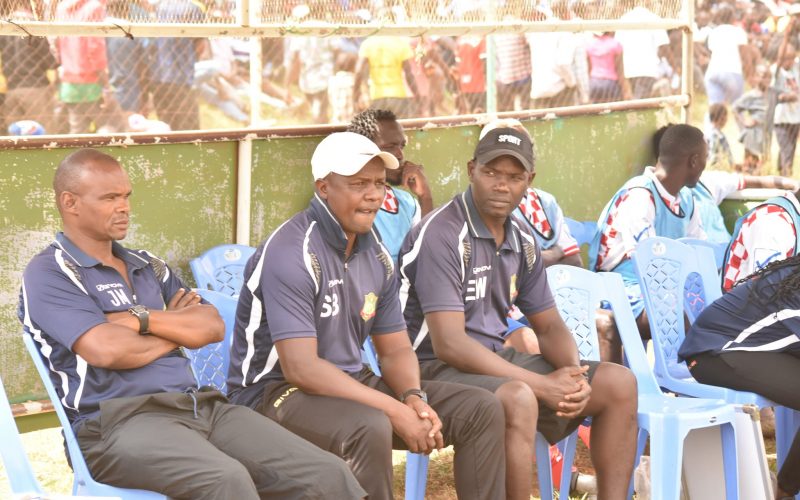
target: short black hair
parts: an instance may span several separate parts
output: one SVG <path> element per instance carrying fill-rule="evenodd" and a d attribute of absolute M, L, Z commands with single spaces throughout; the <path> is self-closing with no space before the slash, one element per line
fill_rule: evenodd
<path fill-rule="evenodd" d="M 671 128 L 675 124 L 670 123 L 666 125 L 659 128 L 654 134 L 651 140 L 653 154 L 656 159 L 659 157 L 660 151 L 660 142 L 664 134 L 670 126 Z"/>
<path fill-rule="evenodd" d="M 375 142 L 379 133 L 379 122 L 396 122 L 397 118 L 395 114 L 389 110 L 370 108 L 354 116 L 347 128 L 347 131 L 359 134 L 364 136 Z"/>
<path fill-rule="evenodd" d="M 119 162 L 114 157 L 95 149 L 89 148 L 85 148 L 74 152 L 65 157 L 59 164 L 56 170 L 53 181 L 53 187 L 57 197 L 64 191 L 73 192 L 77 190 L 78 183 L 83 173 L 89 166 L 94 164 L 119 165 Z"/>
<path fill-rule="evenodd" d="M 683 124 L 675 124 L 667 128 L 662 137 L 659 143 L 659 155 L 658 159 L 661 164 L 668 167 L 674 164 L 681 162 L 690 155 L 698 152 L 705 144 L 705 139 L 702 131 L 698 128 L 691 125 Z"/>

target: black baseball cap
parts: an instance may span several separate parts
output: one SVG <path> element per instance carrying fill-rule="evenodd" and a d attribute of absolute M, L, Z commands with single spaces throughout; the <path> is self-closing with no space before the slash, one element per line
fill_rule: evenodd
<path fill-rule="evenodd" d="M 475 150 L 474 157 L 478 163 L 484 165 L 492 161 L 501 156 L 508 155 L 513 157 L 520 161 L 524 168 L 529 172 L 533 172 L 534 168 L 534 155 L 532 143 L 528 135 L 512 128 L 498 128 L 490 131 L 480 140 Z"/>

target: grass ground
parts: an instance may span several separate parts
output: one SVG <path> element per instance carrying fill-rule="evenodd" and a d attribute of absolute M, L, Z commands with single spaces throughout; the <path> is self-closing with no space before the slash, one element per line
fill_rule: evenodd
<path fill-rule="evenodd" d="M 72 485 L 72 473 L 68 466 L 64 455 L 60 427 L 23 434 L 22 439 L 32 466 L 40 483 L 48 493 L 65 495 L 70 493 Z M 453 458 L 452 447 L 433 455 L 430 462 L 426 492 L 426 500 L 451 500 L 456 498 L 452 476 Z M 396 499 L 404 497 L 405 452 L 395 452 L 393 457 L 395 482 L 394 489 Z M 576 465 L 581 473 L 594 475 L 594 471 L 591 466 L 588 451 L 580 442 L 576 457 Z M 0 499 L 12 498 L 4 469 L 0 463 Z M 774 459 L 775 447 L 774 438 L 767 438 L 766 443 L 768 456 L 772 456 L 771 464 L 774 471 Z M 538 491 L 538 485 L 534 474 L 535 491 Z"/>

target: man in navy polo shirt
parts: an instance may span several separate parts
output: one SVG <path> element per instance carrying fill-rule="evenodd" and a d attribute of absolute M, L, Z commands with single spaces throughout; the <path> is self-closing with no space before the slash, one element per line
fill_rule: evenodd
<path fill-rule="evenodd" d="M 372 226 L 385 195 L 386 169 L 398 169 L 398 160 L 365 137 L 351 132 L 328 135 L 317 147 L 311 160 L 317 190 L 309 208 L 288 220 L 267 238 L 245 267 L 245 285 L 240 296 L 228 381 L 233 401 L 253 407 L 299 435 L 346 459 L 371 500 L 392 499 L 392 448 L 425 453 L 453 443 L 455 450 L 455 483 L 459 499 L 505 499 L 502 407 L 488 391 L 457 384 L 420 382 L 418 363 L 406 334 L 392 259 Z M 360 347 L 370 335 L 381 361 L 382 378 L 363 366 Z"/>
<path fill-rule="evenodd" d="M 471 187 L 423 220 L 410 233 L 400 253 L 401 296 L 408 295 L 404 311 L 411 340 L 420 360 L 422 379 L 464 383 L 492 390 L 504 407 L 506 418 L 507 497 L 528 499 L 531 488 L 533 440 L 537 429 L 553 444 L 575 429 L 585 415 L 593 415 L 591 451 L 598 478 L 599 498 L 624 499 L 633 467 L 636 438 L 637 393 L 634 376 L 621 365 L 580 361 L 574 339 L 561 318 L 549 290 L 540 249 L 529 229 L 511 217 L 533 177 L 534 163 L 530 136 L 512 128 L 498 128 L 487 133 L 479 142 L 468 168 Z M 515 304 L 529 321 L 540 340 L 541 356 L 503 347 L 507 311 Z"/>
<path fill-rule="evenodd" d="M 142 250 L 128 250 L 116 242 L 126 236 L 129 224 L 131 183 L 116 159 L 93 149 L 82 149 L 66 157 L 55 172 L 54 187 L 64 230 L 50 246 L 34 257 L 24 272 L 19 313 L 26 334 L 32 336 L 51 371 L 53 382 L 71 422 L 92 475 L 97 481 L 121 487 L 157 491 L 174 498 L 254 499 L 259 498 L 362 498 L 364 493 L 342 460 L 322 451 L 251 410 L 229 403 L 220 392 L 197 387 L 188 359 L 182 354 L 181 347 L 197 348 L 223 339 L 224 325 L 215 308 L 187 289 L 163 261 Z"/>

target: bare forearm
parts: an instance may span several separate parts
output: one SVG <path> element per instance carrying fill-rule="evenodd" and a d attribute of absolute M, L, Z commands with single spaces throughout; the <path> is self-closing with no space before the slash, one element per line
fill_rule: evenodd
<path fill-rule="evenodd" d="M 428 196 L 423 196 L 419 197 L 419 201 L 421 213 L 421 216 L 424 217 L 433 210 L 434 206 L 433 202 L 432 197 L 429 192 Z"/>
<path fill-rule="evenodd" d="M 566 366 L 575 366 L 579 365 L 579 358 L 576 345 L 574 340 L 569 332 L 565 335 L 554 332 L 539 333 L 539 330 L 535 330 L 539 338 L 540 347 L 542 354 L 547 361 L 556 368 L 560 368 Z"/>
<path fill-rule="evenodd" d="M 150 317 L 150 331 L 152 335 L 168 340 L 192 349 L 202 347 L 210 343 L 218 342 L 223 339 L 225 326 L 216 309 L 212 305 L 199 304 L 173 311 L 152 311 Z"/>
<path fill-rule="evenodd" d="M 580 253 L 576 253 L 571 255 L 563 257 L 559 264 L 569 265 L 582 268 L 583 264 L 582 259 Z"/>
<path fill-rule="evenodd" d="M 401 395 L 409 389 L 416 388 L 420 388 L 419 364 L 413 349 L 409 346 L 408 348 L 400 349 L 393 352 L 388 355 L 381 356 L 381 366 L 382 378 L 397 395 Z"/>
<path fill-rule="evenodd" d="M 80 337 L 73 346 L 73 350 L 91 365 L 100 368 L 116 370 L 140 368 L 158 359 L 178 347 L 175 343 L 161 338 L 149 335 L 140 335 L 137 330 L 116 324 L 108 323 L 94 328 Z"/>
<path fill-rule="evenodd" d="M 545 268 L 555 264 L 558 264 L 563 257 L 564 253 L 562 249 L 557 245 L 555 245 L 545 250 L 542 250 L 541 254 Z"/>
<path fill-rule="evenodd" d="M 450 343 L 437 343 L 434 339 L 433 346 L 438 358 L 453 367 L 463 372 L 481 374 L 499 377 L 508 377 L 525 381 L 535 390 L 539 387 L 542 377 L 539 375 L 510 363 L 465 334 L 463 338 Z"/>
<path fill-rule="evenodd" d="M 286 380 L 308 394 L 337 397 L 358 402 L 380 410 L 388 415 L 397 410 L 403 404 L 390 396 L 368 387 L 357 381 L 334 365 L 327 361 L 319 358 L 311 360 L 306 360 L 294 367 L 282 364 Z"/>
<path fill-rule="evenodd" d="M 745 176 L 745 188 L 773 188 L 789 190 L 793 191 L 798 189 L 798 181 L 793 179 L 779 176 Z"/>

